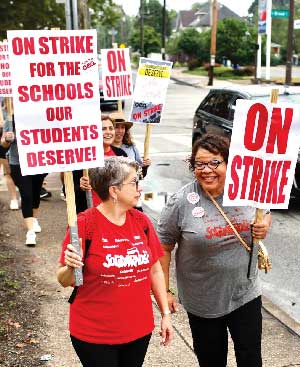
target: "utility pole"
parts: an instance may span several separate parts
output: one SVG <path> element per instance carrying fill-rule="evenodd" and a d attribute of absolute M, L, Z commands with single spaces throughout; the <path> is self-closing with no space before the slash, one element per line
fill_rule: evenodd
<path fill-rule="evenodd" d="M 292 81 L 292 63 L 293 47 L 293 43 L 294 23 L 294 0 L 290 0 L 289 22 L 288 25 L 288 32 L 287 53 L 286 68 L 285 83 L 286 85 L 290 85 Z"/>
<path fill-rule="evenodd" d="M 211 86 L 213 85 L 214 67 L 215 63 L 216 49 L 216 39 L 217 29 L 218 9 L 218 5 L 217 0 L 213 0 L 212 11 L 210 11 L 212 19 L 211 38 L 210 56 L 209 77 L 208 85 Z"/>
<path fill-rule="evenodd" d="M 79 21 L 79 28 L 82 29 L 88 29 L 90 28 L 89 19 L 89 12 L 88 7 L 87 0 L 78 0 Z"/>
<path fill-rule="evenodd" d="M 162 47 L 161 51 L 162 55 L 162 59 L 165 60 L 165 54 L 166 36 L 166 0 L 164 0 L 163 6 L 162 21 Z"/>
<path fill-rule="evenodd" d="M 140 0 L 140 52 L 142 58 L 144 55 L 144 0 Z"/>

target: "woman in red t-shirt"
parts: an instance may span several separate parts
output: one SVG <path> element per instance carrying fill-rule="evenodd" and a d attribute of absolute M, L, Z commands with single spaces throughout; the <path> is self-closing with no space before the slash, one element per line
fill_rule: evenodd
<path fill-rule="evenodd" d="M 58 281 L 65 287 L 74 285 L 74 269 L 84 265 L 83 275 L 84 284 L 78 288 L 76 297 L 70 308 L 70 333 L 74 348 L 84 367 L 96 367 L 101 360 L 101 366 L 118 367 L 135 367 L 142 366 L 154 325 L 152 305 L 150 291 L 151 289 L 162 315 L 161 325 L 162 345 L 169 345 L 173 335 L 163 273 L 158 259 L 164 254 L 152 224 L 146 215 L 133 208 L 140 197 L 137 172 L 138 164 L 134 161 L 124 157 L 107 157 L 105 161 L 105 167 L 90 169 L 90 177 L 91 185 L 102 201 L 98 206 L 87 210 L 78 216 L 78 231 L 83 247 L 83 256 L 81 257 L 70 243 L 69 230 L 63 242 L 58 273 Z M 90 243 L 88 250 L 85 246 Z"/>

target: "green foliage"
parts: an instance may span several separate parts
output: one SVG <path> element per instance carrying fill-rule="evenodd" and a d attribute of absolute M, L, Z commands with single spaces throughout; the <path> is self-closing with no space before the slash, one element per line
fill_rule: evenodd
<path fill-rule="evenodd" d="M 178 39 L 177 48 L 178 46 L 178 52 L 181 52 L 187 55 L 189 59 L 197 59 L 201 62 L 208 59 L 208 54 L 209 50 L 207 47 L 207 36 L 203 33 L 199 33 L 196 29 L 190 28 L 183 31 L 180 35 Z"/>
<path fill-rule="evenodd" d="M 29 30 L 44 29 L 49 29 L 53 27 L 59 27 L 65 30 L 65 9 L 63 4 L 57 4 L 55 0 L 1 0 L 0 5 L 0 39 L 7 39 L 6 30 L 20 30 L 25 29 Z"/>
<path fill-rule="evenodd" d="M 161 39 L 160 35 L 156 32 L 154 28 L 148 26 L 144 26 L 144 54 L 147 55 L 152 52 L 160 52 L 161 48 Z M 140 50 L 140 29 L 138 28 L 139 29 L 135 29 L 131 36 L 130 41 L 130 43 L 134 51 L 136 51 Z"/>
<path fill-rule="evenodd" d="M 238 19 L 226 18 L 219 22 L 218 21 L 217 34 L 217 61 L 222 63 L 222 58 L 226 57 L 231 60 L 232 64 L 238 64 L 242 65 L 254 63 L 254 59 L 256 39 L 256 32 L 253 28 L 249 28 L 245 22 Z"/>

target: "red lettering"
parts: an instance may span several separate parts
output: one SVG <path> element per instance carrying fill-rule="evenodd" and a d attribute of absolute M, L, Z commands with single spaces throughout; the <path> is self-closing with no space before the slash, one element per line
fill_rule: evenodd
<path fill-rule="evenodd" d="M 272 113 L 271 123 L 270 127 L 268 140 L 266 150 L 267 153 L 274 153 L 274 145 L 277 140 L 277 150 L 279 154 L 285 154 L 286 152 L 288 139 L 291 125 L 293 117 L 293 108 L 286 108 L 285 111 L 284 122 L 282 125 L 282 118 L 281 109 L 277 107 L 274 107 Z"/>
<path fill-rule="evenodd" d="M 253 157 L 245 156 L 243 160 L 243 163 L 245 167 L 243 177 L 242 187 L 241 192 L 241 198 L 244 199 L 246 194 L 247 186 L 248 177 L 249 173 L 249 168 L 253 163 Z"/>
<path fill-rule="evenodd" d="M 30 138 L 27 136 L 30 132 L 27 130 L 22 130 L 20 131 L 21 143 L 23 145 L 29 145 L 30 143 Z"/>
<path fill-rule="evenodd" d="M 244 144 L 247 149 L 251 151 L 256 151 L 260 149 L 263 145 L 265 137 L 268 120 L 268 111 L 266 107 L 260 103 L 256 103 L 251 106 L 248 112 L 247 117 L 245 131 L 244 140 Z"/>
<path fill-rule="evenodd" d="M 230 200 L 234 200 L 237 196 L 239 188 L 239 177 L 237 173 L 236 174 L 236 169 L 240 169 L 241 168 L 242 160 L 240 156 L 235 156 L 232 161 L 231 170 L 231 176 L 233 183 L 234 184 L 229 184 L 228 189 L 228 198 L 229 196 Z"/>

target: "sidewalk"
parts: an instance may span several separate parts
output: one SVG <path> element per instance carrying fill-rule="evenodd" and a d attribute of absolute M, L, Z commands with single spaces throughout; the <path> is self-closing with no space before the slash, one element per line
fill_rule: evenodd
<path fill-rule="evenodd" d="M 60 249 L 60 244 L 65 232 L 66 220 L 66 203 L 60 199 L 60 182 L 57 174 L 49 174 L 47 178 L 47 189 L 52 191 L 53 197 L 41 203 L 40 220 L 43 230 L 38 236 L 38 243 L 36 248 L 26 248 L 23 243 L 25 231 L 22 226 L 21 211 L 5 211 L 6 222 L 1 231 L 7 235 L 3 241 L 17 251 L 24 251 L 26 255 L 25 266 L 28 266 L 28 272 L 32 278 L 37 278 L 36 292 L 39 294 L 35 314 L 29 317 L 39 317 L 40 329 L 35 331 L 39 334 L 37 338 L 39 356 L 50 355 L 51 359 L 47 362 L 42 362 L 45 367 L 81 367 L 75 355 L 68 336 L 68 305 L 67 300 L 71 289 L 64 289 L 58 285 L 55 275 Z M 146 357 L 144 367 L 158 367 L 162 366 L 169 367 L 194 367 L 198 365 L 192 349 L 192 343 L 186 314 L 181 307 L 178 313 L 172 316 L 175 333 L 174 341 L 170 347 L 164 348 L 159 345 L 158 327 L 154 331 Z M 283 324 L 267 312 L 263 310 L 263 355 L 264 367 L 279 367 L 300 365 L 300 338 Z M 228 367 L 236 366 L 232 344 L 230 340 Z M 157 207 L 147 204 L 147 211 L 152 218 L 156 219 L 159 212 Z M 0 201 L 7 206 L 7 195 L 6 191 L 0 191 Z M 159 325 L 160 315 L 156 306 L 154 305 L 156 325 Z M 175 286 L 174 269 L 172 269 L 172 285 Z M 21 363 L 10 367 L 27 366 Z M 41 361 L 37 360 L 36 366 L 40 366 Z M 14 321 L 18 322 L 18 314 Z M 24 346 L 24 354 L 28 347 Z"/>
<path fill-rule="evenodd" d="M 201 76 L 184 73 L 187 69 L 186 67 L 176 67 L 172 69 L 171 75 L 171 79 L 179 83 L 192 86 L 199 88 L 205 88 L 210 89 L 216 87 L 228 87 L 236 85 L 251 85 L 251 80 L 219 80 L 215 78 L 213 80 L 213 86 L 208 86 L 208 76 Z"/>

